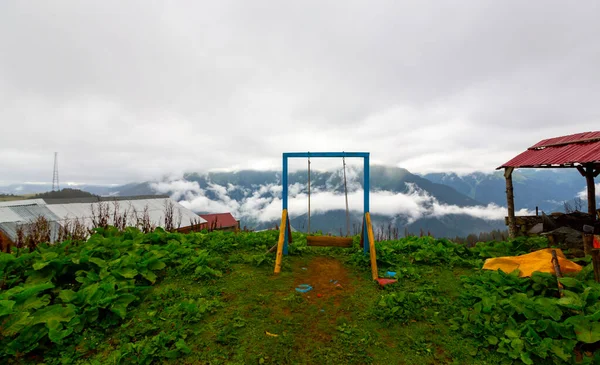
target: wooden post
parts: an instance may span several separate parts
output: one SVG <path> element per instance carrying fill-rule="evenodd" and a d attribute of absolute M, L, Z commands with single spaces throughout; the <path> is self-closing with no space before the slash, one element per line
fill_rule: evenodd
<path fill-rule="evenodd" d="M 562 285 L 559 280 L 562 276 L 560 265 L 557 256 L 555 249 L 551 251 L 552 256 L 552 260 L 551 260 L 554 266 L 555 272 L 557 279 L 558 288 L 559 296 L 563 298 L 563 289 Z"/>
<path fill-rule="evenodd" d="M 585 177 L 586 177 L 587 188 L 588 208 L 588 212 L 592 217 L 594 221 L 596 218 L 596 205 L 595 188 L 594 179 L 595 173 L 593 164 L 589 164 L 586 169 L 586 173 Z"/>
<path fill-rule="evenodd" d="M 514 169 L 513 167 L 506 167 L 504 174 L 506 181 L 506 188 L 507 202 L 508 214 L 509 238 L 513 239 L 517 236 L 517 231 L 515 218 L 515 214 L 514 197 L 513 190 L 512 173 Z"/>
<path fill-rule="evenodd" d="M 593 221 L 596 219 L 596 202 L 595 195 L 594 172 L 594 167 L 592 164 L 588 164 L 585 169 L 577 169 L 586 177 L 587 191 L 588 209 L 588 213 Z M 593 248 L 593 226 L 592 228 L 592 232 L 584 232 L 584 251 L 586 255 L 590 255 L 595 256 L 592 252 Z M 596 272 L 596 263 L 593 259 L 594 266 Z"/>
<path fill-rule="evenodd" d="M 276 262 L 274 272 L 275 274 L 279 274 L 281 269 L 281 265 L 283 253 L 283 249 L 285 238 L 285 233 L 287 229 L 286 225 L 287 221 L 287 209 L 283 209 L 282 214 L 282 218 L 281 222 L 280 231 L 277 247 Z"/>
<path fill-rule="evenodd" d="M 378 277 L 378 271 L 376 257 L 376 251 L 372 226 L 370 214 L 368 211 L 365 215 L 365 221 L 367 229 L 367 233 L 369 245 L 370 259 L 371 263 L 372 279 L 377 281 Z"/>

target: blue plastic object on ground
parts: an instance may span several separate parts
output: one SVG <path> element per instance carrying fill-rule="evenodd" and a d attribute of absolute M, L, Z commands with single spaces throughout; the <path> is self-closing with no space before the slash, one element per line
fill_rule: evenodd
<path fill-rule="evenodd" d="M 302 284 L 297 287 L 296 286 L 296 291 L 303 293 L 305 293 L 313 289 L 312 286 L 311 286 L 307 284 Z"/>
<path fill-rule="evenodd" d="M 391 271 L 387 271 L 386 274 L 387 277 L 394 277 L 396 276 L 396 272 Z"/>

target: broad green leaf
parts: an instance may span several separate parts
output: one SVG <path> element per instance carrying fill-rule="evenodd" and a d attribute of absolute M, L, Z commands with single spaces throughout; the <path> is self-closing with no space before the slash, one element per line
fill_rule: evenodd
<path fill-rule="evenodd" d="M 132 302 L 138 298 L 134 295 L 130 294 L 121 294 L 117 299 L 113 301 L 111 307 L 110 305 L 110 310 L 118 315 L 122 318 L 124 319 L 126 315 L 126 309 L 128 305 Z"/>
<path fill-rule="evenodd" d="M 63 339 L 68 336 L 74 331 L 72 327 L 66 328 L 68 329 L 63 330 L 63 325 L 59 321 L 52 319 L 46 323 L 47 328 L 49 329 L 48 336 L 51 341 L 55 343 L 61 344 Z"/>
<path fill-rule="evenodd" d="M 490 345 L 497 345 L 498 343 L 498 338 L 495 336 L 489 336 L 488 335 L 487 340 Z"/>
<path fill-rule="evenodd" d="M 572 325 L 576 335 L 577 340 L 586 343 L 592 343 L 600 341 L 600 322 L 595 321 L 591 321 L 583 316 L 579 315 L 580 316 L 576 316 L 568 318 L 566 322 Z"/>
<path fill-rule="evenodd" d="M 149 263 L 147 267 L 151 270 L 160 270 L 166 267 L 166 265 L 164 262 L 156 260 L 150 263 Z"/>
<path fill-rule="evenodd" d="M 45 283 L 41 284 L 31 285 L 26 285 L 20 293 L 14 295 L 14 299 L 19 303 L 23 302 L 29 298 L 38 294 L 48 289 L 54 288 L 54 284 L 50 283 Z"/>
<path fill-rule="evenodd" d="M 32 266 L 34 270 L 40 270 L 45 267 L 51 263 L 51 261 L 39 261 L 35 263 Z"/>
<path fill-rule="evenodd" d="M 582 310 L 584 305 L 584 303 L 578 294 L 575 293 L 567 290 L 563 290 L 564 297 L 561 298 L 557 300 L 557 304 L 564 307 L 577 310 Z"/>
<path fill-rule="evenodd" d="M 516 331 L 511 329 L 507 329 L 504 333 L 507 337 L 512 339 L 514 338 L 518 338 L 520 337 L 520 333 Z"/>
<path fill-rule="evenodd" d="M 114 270 L 112 272 L 121 276 L 125 278 L 134 278 L 138 273 L 138 271 L 134 269 L 130 268 L 120 268 L 122 269 Z"/>
<path fill-rule="evenodd" d="M 89 262 L 96 264 L 98 267 L 103 268 L 107 267 L 106 261 L 96 257 L 93 257 L 89 259 Z"/>
<path fill-rule="evenodd" d="M 521 361 L 523 361 L 523 363 L 527 365 L 531 365 L 534 364 L 533 360 L 531 359 L 530 354 L 529 352 L 521 352 L 520 357 Z"/>
<path fill-rule="evenodd" d="M 552 353 L 553 353 L 558 357 L 564 361 L 569 361 L 569 360 L 572 356 L 571 354 L 574 348 L 574 343 L 571 341 L 558 341 L 554 340 L 551 349 Z"/>
<path fill-rule="evenodd" d="M 557 300 L 553 298 L 540 297 L 535 299 L 534 304 L 535 302 L 535 307 L 536 311 L 546 317 L 550 317 L 558 322 L 562 316 L 563 312 L 557 304 Z"/>
<path fill-rule="evenodd" d="M 70 304 L 64 306 L 59 304 L 54 304 L 41 309 L 33 313 L 33 317 L 32 324 L 47 323 L 52 320 L 60 322 L 67 322 L 71 320 L 76 314 L 76 307 Z"/>
<path fill-rule="evenodd" d="M 558 279 L 565 287 L 574 288 L 578 287 L 580 286 L 580 282 L 577 279 L 569 277 L 563 277 Z"/>
<path fill-rule="evenodd" d="M 11 354 L 22 353 L 26 353 L 31 351 L 39 346 L 39 342 L 47 335 L 47 329 L 44 325 L 40 325 L 34 326 L 29 326 L 20 331 L 19 336 L 7 345 L 6 352 Z"/>
<path fill-rule="evenodd" d="M 59 298 L 65 303 L 69 303 L 73 301 L 77 298 L 77 294 L 75 291 L 68 289 L 64 289 L 59 292 Z"/>
<path fill-rule="evenodd" d="M 3 316 L 7 315 L 12 313 L 12 310 L 16 302 L 11 300 L 0 300 L 0 317 Z"/>
<path fill-rule="evenodd" d="M 24 312 L 16 312 L 9 316 L 0 328 L 2 335 L 11 337 L 18 333 L 23 329 L 30 325 L 30 324 L 33 319 L 28 312 L 22 311 Z"/>
<path fill-rule="evenodd" d="M 50 294 L 46 294 L 40 297 L 31 297 L 26 300 L 19 308 L 19 310 L 38 309 L 47 305 L 50 304 Z"/>
<path fill-rule="evenodd" d="M 153 284 L 156 282 L 157 276 L 151 271 L 148 270 L 140 273 L 142 276 Z"/>
<path fill-rule="evenodd" d="M 58 253 L 52 251 L 48 251 L 41 254 L 42 259 L 50 261 L 58 257 Z"/>

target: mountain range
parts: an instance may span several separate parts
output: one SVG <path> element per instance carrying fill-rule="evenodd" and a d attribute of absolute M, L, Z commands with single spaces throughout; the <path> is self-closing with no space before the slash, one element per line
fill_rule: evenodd
<path fill-rule="evenodd" d="M 501 172 L 491 173 L 476 172 L 471 174 L 437 173 L 417 175 L 398 167 L 371 166 L 371 210 L 375 229 L 395 229 L 403 234 L 405 230 L 413 233 L 428 232 L 438 237 L 460 237 L 504 228 L 505 204 L 505 181 Z M 167 194 L 198 213 L 214 213 L 229 211 L 242 221 L 242 225 L 256 229 L 272 228 L 279 223 L 281 211 L 281 172 L 245 170 L 232 172 L 188 173 L 176 180 L 166 179 L 114 186 L 78 185 L 79 189 L 103 196 L 125 196 Z M 341 171 L 312 171 L 311 176 L 311 231 L 319 230 L 325 233 L 340 234 L 348 229 L 353 233 L 359 229 L 362 218 L 362 170 L 351 166 L 347 170 L 347 185 L 350 209 L 350 228 L 346 224 L 343 175 Z M 518 170 L 513 175 L 516 209 L 534 211 L 536 207 L 545 212 L 564 211 L 563 202 L 574 200 L 585 188 L 585 181 L 576 171 L 566 170 Z M 292 227 L 304 232 L 308 227 L 307 200 L 307 171 L 289 172 L 289 204 Z M 50 190 L 48 185 L 16 184 L 0 188 L 1 193 L 24 194 Z"/>

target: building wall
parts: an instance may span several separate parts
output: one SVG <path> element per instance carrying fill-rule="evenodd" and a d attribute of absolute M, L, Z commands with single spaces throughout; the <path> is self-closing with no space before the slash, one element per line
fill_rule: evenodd
<path fill-rule="evenodd" d="M 8 252 L 10 251 L 10 247 L 14 246 L 14 242 L 0 230 L 0 248 L 2 252 Z"/>

